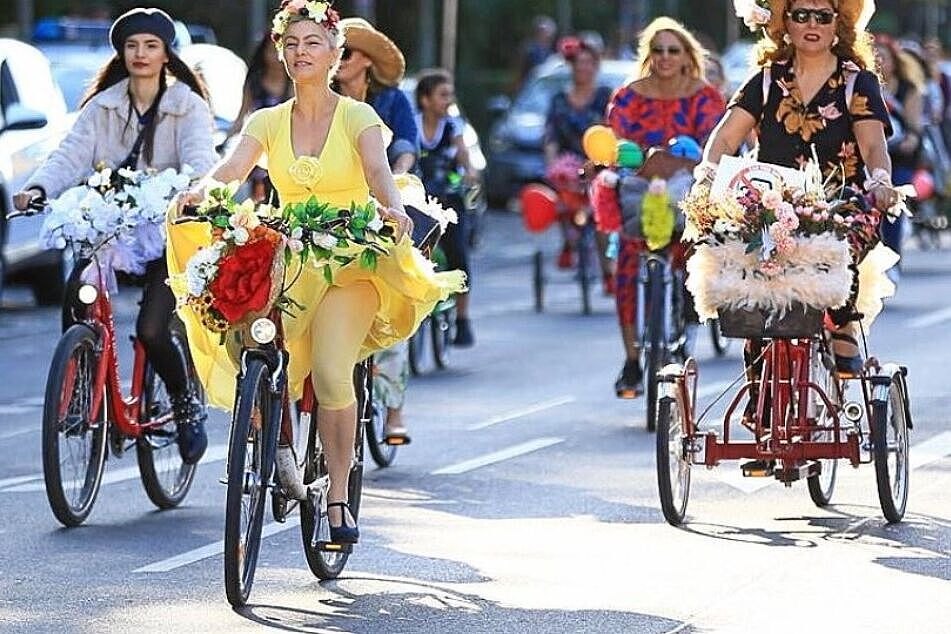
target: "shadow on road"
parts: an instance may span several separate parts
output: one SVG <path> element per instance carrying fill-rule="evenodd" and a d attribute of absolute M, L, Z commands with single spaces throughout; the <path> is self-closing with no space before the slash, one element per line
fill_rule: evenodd
<path fill-rule="evenodd" d="M 638 613 L 603 610 L 585 610 L 531 609 L 507 607 L 474 595 L 455 592 L 435 585 L 403 580 L 372 577 L 356 577 L 320 583 L 321 591 L 334 595 L 317 602 L 321 605 L 310 610 L 276 605 L 250 605 L 235 611 L 252 622 L 280 631 L 297 632 L 349 632 L 353 633 L 479 631 L 489 632 L 510 631 L 609 632 L 692 632 L 683 623 L 666 618 Z M 350 590 L 351 581 L 361 589 L 360 593 Z"/>

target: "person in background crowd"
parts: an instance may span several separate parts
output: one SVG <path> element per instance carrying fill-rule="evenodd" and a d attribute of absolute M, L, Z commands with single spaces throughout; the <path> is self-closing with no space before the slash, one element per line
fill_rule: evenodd
<path fill-rule="evenodd" d="M 117 53 L 100 69 L 82 103 L 81 110 L 70 132 L 29 180 L 26 190 L 13 197 L 16 208 L 25 210 L 32 199 L 40 197 L 56 198 L 67 189 L 86 179 L 101 162 L 114 168 L 177 170 L 188 164 L 199 177 L 211 169 L 217 159 L 212 138 L 213 120 L 204 85 L 174 51 L 175 28 L 172 19 L 162 10 L 138 8 L 125 13 L 114 22 L 110 30 L 110 40 Z M 147 356 L 168 389 L 177 426 L 177 441 L 183 462 L 197 463 L 208 445 L 204 425 L 207 415 L 197 395 L 189 387 L 185 362 L 169 331 L 176 304 L 175 297 L 166 282 L 168 275 L 165 256 L 147 263 L 142 282 L 143 292 L 136 324 L 136 336 L 146 349 Z M 68 280 L 63 312 L 63 330 L 74 324 L 83 309 L 74 299 L 81 281 L 80 276 L 88 261 L 78 261 Z"/>
<path fill-rule="evenodd" d="M 387 149 L 388 160 L 394 175 L 405 174 L 414 168 L 419 153 L 418 130 L 410 102 L 399 86 L 405 71 L 405 59 L 397 45 L 362 18 L 345 18 L 339 22 L 345 39 L 341 62 L 335 78 L 335 87 L 338 92 L 353 99 L 369 103 L 394 135 Z M 374 389 L 387 409 L 384 439 L 388 444 L 406 445 L 411 440 L 403 418 L 403 409 L 409 374 L 408 341 L 403 341 L 375 355 Z"/>
<path fill-rule="evenodd" d="M 909 56 L 901 51 L 894 39 L 881 33 L 875 39 L 875 51 L 881 73 L 883 92 L 894 134 L 888 141 L 888 151 L 891 161 L 891 179 L 896 186 L 910 183 L 921 156 L 925 77 L 921 70 Z M 882 236 L 885 244 L 900 255 L 905 219 L 903 215 L 894 223 L 887 222 L 882 224 Z M 892 269 L 891 275 L 897 279 L 899 268 Z"/>
<path fill-rule="evenodd" d="M 519 49 L 516 83 L 512 91 L 517 93 L 533 69 L 545 61 L 554 53 L 555 37 L 557 30 L 557 24 L 550 16 L 540 15 L 534 18 L 532 24 L 532 36 Z"/>
<path fill-rule="evenodd" d="M 416 91 L 416 98 L 418 110 L 417 121 L 421 151 L 420 158 L 420 170 L 427 193 L 436 197 L 444 207 L 455 209 L 459 221 L 449 226 L 440 243 L 448 268 L 465 272 L 471 286 L 466 206 L 459 185 L 452 184 L 462 169 L 462 186 L 471 187 L 478 184 L 479 176 L 470 163 L 468 150 L 463 139 L 464 122 L 447 114 L 455 99 L 453 76 L 443 69 L 430 69 L 419 73 Z M 469 316 L 469 290 L 456 296 L 456 333 L 453 344 L 460 347 L 469 347 L 475 344 Z"/>
<path fill-rule="evenodd" d="M 947 62 L 943 46 L 940 40 L 936 38 L 929 38 L 924 45 L 925 55 L 931 66 L 934 80 L 939 86 L 943 102 L 943 106 L 940 117 L 937 122 L 941 129 L 943 139 L 947 148 L 951 149 L 951 76 L 944 70 L 943 66 Z"/>
<path fill-rule="evenodd" d="M 251 113 L 261 108 L 274 106 L 289 99 L 293 93 L 292 85 L 279 58 L 275 45 L 268 32 L 259 42 L 249 60 L 243 91 L 243 98 L 240 111 L 228 133 L 229 137 L 240 132 L 246 117 Z M 265 168 L 255 167 L 248 179 L 251 184 L 251 196 L 257 203 L 268 200 L 273 190 Z"/>
<path fill-rule="evenodd" d="M 607 118 L 617 137 L 633 141 L 645 149 L 664 145 L 676 136 L 686 135 L 703 144 L 726 108 L 721 92 L 704 80 L 704 50 L 694 37 L 682 24 L 668 17 L 660 17 L 651 22 L 641 34 L 638 43 L 639 70 L 635 80 L 615 92 L 608 107 Z M 635 330 L 637 295 L 636 283 L 640 254 L 647 246 L 643 239 L 622 236 L 617 265 L 616 284 L 617 308 L 625 354 L 625 362 L 614 386 L 619 398 L 634 398 L 640 391 L 643 377 L 640 362 L 640 346 Z M 682 244 L 672 245 L 675 265 L 682 268 L 685 262 Z"/>
<path fill-rule="evenodd" d="M 601 50 L 584 39 L 577 37 L 565 37 L 559 44 L 560 51 L 571 67 L 571 84 L 553 96 L 547 115 L 543 143 L 547 168 L 568 156 L 581 164 L 585 161 L 582 140 L 584 133 L 590 126 L 602 123 L 612 91 L 610 87 L 598 85 Z M 573 264 L 573 252 L 569 231 L 569 219 L 561 218 L 564 241 L 558 260 L 559 268 L 570 268 Z M 613 274 L 604 255 L 606 240 L 600 235 L 598 251 L 601 256 L 605 290 L 613 293 Z"/>
<path fill-rule="evenodd" d="M 728 79 L 726 77 L 723 65 L 720 56 L 712 52 L 708 52 L 705 58 L 705 75 L 707 82 L 717 89 L 726 101 L 732 96 Z"/>

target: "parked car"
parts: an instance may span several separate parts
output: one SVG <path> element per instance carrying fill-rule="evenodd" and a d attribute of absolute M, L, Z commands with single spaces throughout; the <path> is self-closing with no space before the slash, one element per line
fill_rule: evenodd
<path fill-rule="evenodd" d="M 527 183 L 542 180 L 545 170 L 543 143 L 544 125 L 551 100 L 557 92 L 568 87 L 571 81 L 569 65 L 561 58 L 554 56 L 534 70 L 514 100 L 498 96 L 490 100 L 490 109 L 497 118 L 490 132 L 486 186 L 489 203 L 495 206 L 503 206 Z M 599 83 L 614 88 L 624 85 L 636 71 L 635 61 L 606 59 L 601 62 Z"/>
<path fill-rule="evenodd" d="M 21 189 L 29 177 L 61 139 L 71 123 L 63 96 L 52 75 L 50 65 L 43 53 L 34 47 L 14 39 L 0 39 L 0 210 L 3 214 L 0 223 L 0 290 L 3 284 L 24 282 L 30 285 L 38 302 L 42 304 L 57 303 L 61 297 L 64 273 L 62 252 L 41 249 L 38 239 L 42 218 L 38 216 L 7 221 L 5 216 L 13 210 L 12 195 Z"/>

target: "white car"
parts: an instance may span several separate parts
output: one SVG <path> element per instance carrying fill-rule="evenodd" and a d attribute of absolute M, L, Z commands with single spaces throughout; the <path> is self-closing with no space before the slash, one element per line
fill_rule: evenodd
<path fill-rule="evenodd" d="M 0 209 L 3 213 L 0 222 L 0 289 L 7 282 L 24 282 L 30 285 L 39 304 L 56 304 L 61 300 L 64 272 L 62 252 L 42 249 L 38 240 L 42 217 L 38 216 L 7 221 L 6 215 L 13 210 L 12 195 L 21 189 L 29 177 L 64 136 L 71 121 L 62 93 L 52 77 L 48 60 L 37 48 L 17 40 L 0 38 Z"/>

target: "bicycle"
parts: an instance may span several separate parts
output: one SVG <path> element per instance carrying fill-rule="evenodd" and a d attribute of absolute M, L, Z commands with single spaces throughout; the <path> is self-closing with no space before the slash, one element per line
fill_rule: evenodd
<path fill-rule="evenodd" d="M 64 526 L 75 527 L 83 523 L 91 512 L 98 495 L 108 450 L 118 459 L 134 445 L 141 479 L 149 499 L 161 510 L 178 506 L 186 496 L 193 481 L 197 465 L 182 462 L 176 443 L 177 433 L 169 396 L 163 382 L 147 359 L 143 345 L 132 335 L 134 358 L 130 394 L 124 395 L 121 388 L 116 329 L 110 295 L 94 250 L 90 255 L 98 270 L 96 284 L 82 284 L 78 289 L 78 299 L 86 308 L 85 315 L 65 331 L 57 343 L 50 366 L 45 390 L 42 433 L 43 470 L 47 498 L 54 515 Z M 189 387 L 204 401 L 204 392 L 192 365 L 183 325 L 174 317 L 170 333 L 188 368 Z M 27 212 L 13 212 L 8 219 L 45 211 L 45 200 L 34 200 Z"/>
<path fill-rule="evenodd" d="M 426 373 L 428 366 L 426 359 L 427 348 L 431 347 L 432 361 L 435 369 L 441 370 L 448 368 L 455 331 L 456 311 L 454 298 L 449 298 L 438 303 L 421 324 L 419 328 L 408 341 L 408 354 L 410 370 L 413 376 L 419 376 Z"/>
<path fill-rule="evenodd" d="M 909 404 L 906 367 L 895 364 L 882 364 L 871 358 L 858 376 L 841 377 L 835 372 L 829 334 L 823 327 L 823 311 L 795 305 L 782 316 L 764 311 L 721 311 L 720 320 L 725 335 L 742 338 L 765 339 L 765 347 L 754 364 L 763 362 L 760 378 L 746 381 L 731 399 L 723 418 L 722 437 L 715 430 L 699 428 L 708 409 L 697 417 L 696 408 L 697 365 L 693 359 L 664 368 L 661 377 L 665 392 L 658 405 L 658 430 L 656 440 L 657 477 L 662 510 L 666 521 L 676 527 L 684 522 L 690 487 L 691 465 L 717 466 L 722 460 L 751 460 L 741 466 L 745 477 L 774 477 L 788 486 L 805 478 L 812 501 L 820 508 L 830 503 L 834 489 L 838 460 L 847 459 L 854 467 L 874 462 L 878 495 L 883 514 L 889 523 L 901 522 L 907 505 L 909 468 L 909 431 L 913 427 Z M 739 424 L 754 436 L 752 440 L 731 439 L 732 416 L 743 398 L 756 394 L 753 416 Z M 847 395 L 850 384 L 858 384 L 860 400 L 850 400 Z"/>

